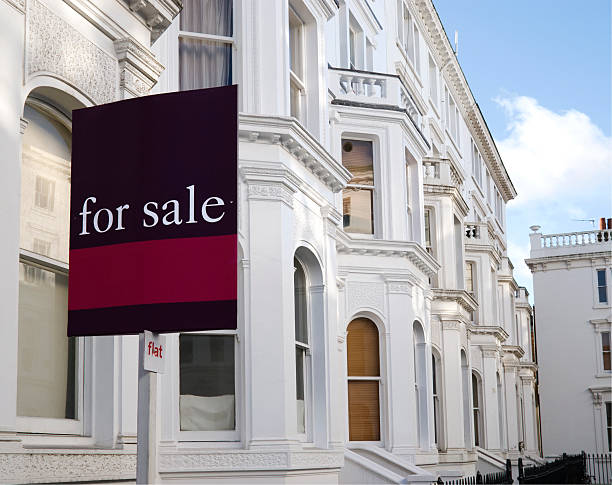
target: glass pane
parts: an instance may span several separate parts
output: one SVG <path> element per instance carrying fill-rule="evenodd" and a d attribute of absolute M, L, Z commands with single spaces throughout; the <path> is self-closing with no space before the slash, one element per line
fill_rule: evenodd
<path fill-rule="evenodd" d="M 373 149 L 372 142 L 368 141 L 347 140 L 343 140 L 342 145 L 342 165 L 349 170 L 354 177 L 348 183 L 355 185 L 374 185 L 373 158 Z"/>
<path fill-rule="evenodd" d="M 432 354 L 432 372 L 433 390 L 433 394 L 436 395 L 437 393 L 437 389 L 436 370 L 436 360 L 434 356 Z"/>
<path fill-rule="evenodd" d="M 604 287 L 598 287 L 598 290 L 599 302 L 603 303 L 607 302 L 607 287 L 603 286 Z"/>
<path fill-rule="evenodd" d="M 304 349 L 296 346 L 296 391 L 297 413 L 297 431 L 302 434 L 305 433 L 305 397 L 304 360 Z"/>
<path fill-rule="evenodd" d="M 289 24 L 290 68 L 297 77 L 301 79 L 303 78 L 302 59 L 302 22 L 294 11 L 290 7 L 289 14 Z"/>
<path fill-rule="evenodd" d="M 21 262 L 20 267 L 19 294 L 18 358 L 17 411 L 18 416 L 76 419 L 77 382 L 76 353 L 76 343 L 74 338 L 69 339 L 66 335 L 67 325 L 68 277 Z"/>
<path fill-rule="evenodd" d="M 466 291 L 471 292 L 473 292 L 473 279 L 472 270 L 473 268 L 472 263 L 466 263 L 465 265 L 466 281 Z"/>
<path fill-rule="evenodd" d="M 26 103 L 24 110 L 24 118 L 29 121 L 22 139 L 21 208 L 20 247 L 24 249 L 68 263 L 69 239 L 69 207 L 70 185 L 71 132 L 54 118 Z"/>
<path fill-rule="evenodd" d="M 186 90 L 230 85 L 232 81 L 232 45 L 226 43 L 204 40 L 179 38 L 179 60 L 180 64 L 179 75 L 180 90 Z"/>
<path fill-rule="evenodd" d="M 292 82 L 290 84 L 290 112 L 291 116 L 301 121 L 302 121 L 301 116 L 301 91 L 299 87 L 296 83 Z"/>
<path fill-rule="evenodd" d="M 179 336 L 180 354 L 180 429 L 184 431 L 206 431 L 235 430 L 235 381 L 234 358 L 234 336 L 219 335 L 183 334 Z"/>
<path fill-rule="evenodd" d="M 599 286 L 606 286 L 606 275 L 605 270 L 597 270 L 598 287 Z"/>
<path fill-rule="evenodd" d="M 608 351 L 603 353 L 603 358 L 604 370 L 608 371 L 611 370 L 612 370 L 611 353 Z"/>
<path fill-rule="evenodd" d="M 352 441 L 380 441 L 379 393 L 379 383 L 376 381 L 348 381 L 348 388 L 349 418 L 349 439 Z"/>
<path fill-rule="evenodd" d="M 473 407 L 475 408 L 479 407 L 478 392 L 478 381 L 475 375 L 473 373 L 472 375 L 472 385 L 473 403 Z"/>
<path fill-rule="evenodd" d="M 602 346 L 604 351 L 607 350 L 609 351 L 610 349 L 610 332 L 602 332 Z"/>
<path fill-rule="evenodd" d="M 294 259 L 294 294 L 295 316 L 295 340 L 308 345 L 307 309 L 306 279 L 304 271 L 302 266 L 297 259 Z"/>
<path fill-rule="evenodd" d="M 475 446 L 479 446 L 479 411 L 475 409 L 473 412 L 474 430 L 474 436 Z"/>
<path fill-rule="evenodd" d="M 231 37 L 233 32 L 232 23 L 232 8 L 233 0 L 183 0 L 183 9 L 180 15 L 180 29 L 184 31 Z"/>
<path fill-rule="evenodd" d="M 349 325 L 347 331 L 347 346 L 348 376 L 357 377 L 357 376 L 374 377 L 380 375 L 379 349 L 378 331 L 375 324 L 366 318 L 360 318 L 352 321 Z"/>
<path fill-rule="evenodd" d="M 362 189 L 348 188 L 343 190 L 343 226 L 345 231 L 350 233 L 373 234 L 373 194 L 371 189 Z"/>

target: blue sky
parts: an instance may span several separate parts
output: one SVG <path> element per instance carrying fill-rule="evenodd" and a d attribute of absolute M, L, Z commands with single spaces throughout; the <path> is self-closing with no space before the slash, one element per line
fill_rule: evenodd
<path fill-rule="evenodd" d="M 515 279 L 532 292 L 531 274 L 522 260 L 529 255 L 529 225 L 541 224 L 543 234 L 589 230 L 592 223 L 571 220 L 612 217 L 612 169 L 610 44 L 611 3 L 607 0 L 586 0 L 579 2 L 564 0 L 433 0 L 452 44 L 455 30 L 459 32 L 459 61 L 474 95 L 483 113 L 519 195 L 509 203 L 507 215 L 509 254 L 515 267 Z"/>

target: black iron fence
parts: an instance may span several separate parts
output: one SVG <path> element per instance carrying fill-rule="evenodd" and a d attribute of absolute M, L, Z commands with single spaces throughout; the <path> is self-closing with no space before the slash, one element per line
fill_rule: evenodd
<path fill-rule="evenodd" d="M 590 484 L 607 485 L 612 485 L 612 455 L 608 453 L 606 454 L 584 454 L 586 472 L 590 480 Z"/>
<path fill-rule="evenodd" d="M 479 472 L 474 476 L 463 477 L 463 478 L 444 482 L 441 478 L 438 478 L 437 485 L 462 485 L 485 484 L 513 484 L 512 469 L 510 460 L 506 460 L 506 469 L 501 472 L 482 474 Z"/>
<path fill-rule="evenodd" d="M 524 467 L 522 457 L 518 461 L 518 484 L 579 484 L 612 485 L 612 454 L 583 454 L 571 455 L 564 454 L 559 458 L 541 465 Z M 483 474 L 479 472 L 474 476 L 469 476 L 454 480 L 444 481 L 439 477 L 436 485 L 461 485 L 484 484 L 513 484 L 511 461 L 506 459 L 506 471 L 495 473 Z"/>

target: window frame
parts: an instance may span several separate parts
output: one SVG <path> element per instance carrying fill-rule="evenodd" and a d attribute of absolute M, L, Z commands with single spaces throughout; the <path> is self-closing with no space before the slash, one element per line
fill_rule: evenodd
<path fill-rule="evenodd" d="M 406 1 L 402 0 L 398 0 L 398 4 L 397 43 L 404 58 L 421 84 L 421 73 L 420 50 L 421 41 L 420 36 L 420 30 L 417 25 L 416 18 L 411 11 Z"/>
<path fill-rule="evenodd" d="M 235 84 L 239 84 L 236 79 L 236 54 L 237 50 L 236 35 L 236 0 L 230 0 L 232 4 L 232 36 L 223 36 L 212 34 L 207 34 L 183 30 L 181 30 L 180 25 L 181 15 L 183 15 L 182 11 L 178 14 L 176 20 L 177 30 L 176 43 L 177 67 L 177 75 L 176 79 L 177 85 L 177 90 L 180 91 L 180 74 L 181 70 L 180 63 L 180 42 L 182 38 L 191 40 L 210 41 L 230 45 L 232 53 L 231 60 L 231 85 Z"/>
<path fill-rule="evenodd" d="M 609 287 L 607 273 L 607 268 L 595 268 L 595 301 L 597 305 L 604 306 L 608 306 L 610 301 L 609 292 Z M 604 284 L 600 286 L 599 277 L 600 274 L 603 274 Z M 601 301 L 601 291 L 602 287 L 604 290 L 605 301 Z"/>
<path fill-rule="evenodd" d="M 482 380 L 478 373 L 472 368 L 472 378 L 471 382 L 472 394 L 472 414 L 474 430 L 472 438 L 472 442 L 475 447 L 485 448 L 484 441 L 484 407 L 482 387 Z M 473 399 L 475 395 L 479 401 L 474 404 Z M 474 393 L 473 385 L 476 381 L 476 390 Z M 477 421 L 478 429 L 475 426 Z"/>
<path fill-rule="evenodd" d="M 605 369 L 605 363 L 606 361 L 605 356 L 606 352 L 609 356 L 609 362 L 612 357 L 612 351 L 611 347 L 612 339 L 612 332 L 608 329 L 599 332 L 598 345 L 600 360 L 601 369 L 604 374 L 612 373 L 612 364 L 609 369 Z M 608 334 L 608 349 L 607 352 L 604 348 L 604 334 Z"/>
<path fill-rule="evenodd" d="M 371 192 L 372 208 L 372 233 L 350 232 L 344 232 L 352 237 L 372 239 L 379 237 L 381 230 L 381 224 L 379 212 L 379 208 L 380 204 L 378 200 L 380 179 L 380 167 L 378 161 L 378 157 L 379 145 L 376 137 L 369 137 L 365 135 L 346 133 L 340 134 L 340 145 L 341 155 L 340 160 L 342 160 L 342 153 L 345 142 L 355 141 L 368 142 L 372 144 L 372 158 L 373 180 L 373 185 L 352 184 L 348 183 L 341 193 L 348 189 L 367 190 Z M 345 215 L 343 210 L 343 217 Z"/>
<path fill-rule="evenodd" d="M 83 337 L 75 337 L 75 355 L 76 367 L 75 371 L 76 391 L 75 419 L 24 416 L 16 415 L 15 430 L 19 433 L 32 433 L 80 436 L 85 435 L 85 394 L 86 390 L 85 375 L 85 349 L 86 345 Z M 69 278 L 69 267 L 68 263 L 22 248 L 20 236 L 18 259 L 18 263 L 33 267 Z M 29 106 L 45 116 L 52 118 L 66 128 L 72 137 L 72 120 L 64 111 L 47 99 L 40 99 L 34 95 L 30 95 L 23 104 Z M 33 210 L 42 211 L 47 214 L 52 214 L 55 207 L 55 198 L 56 180 L 51 180 L 53 188 L 53 208 L 40 207 L 34 201 Z M 20 169 L 23 163 L 23 141 L 20 141 Z M 35 200 L 37 191 L 35 187 L 34 194 Z M 19 343 L 16 350 L 19 355 Z"/>
<path fill-rule="evenodd" d="M 347 443 L 356 444 L 366 444 L 378 446 L 382 446 L 385 441 L 385 411 L 384 378 L 383 339 L 381 326 L 373 319 L 368 315 L 357 314 L 348 323 L 346 329 L 345 351 L 346 373 L 346 394 L 347 398 L 346 403 L 346 439 Z M 369 381 L 378 383 L 378 403 L 379 425 L 379 440 L 376 441 L 350 440 L 350 426 L 348 390 L 350 381 Z M 359 319 L 367 319 L 376 328 L 379 359 L 379 369 L 378 376 L 349 376 L 348 371 L 348 331 L 351 323 Z"/>
<path fill-rule="evenodd" d="M 305 104 L 306 88 L 306 74 L 305 51 L 305 27 L 306 23 L 293 6 L 289 3 L 287 21 L 289 41 L 289 54 L 290 58 L 289 67 L 289 93 L 290 115 L 296 119 L 302 124 L 306 125 L 306 108 Z M 297 73 L 292 69 L 291 62 L 292 45 L 291 38 L 292 21 L 298 24 L 297 31 L 298 40 L 296 44 L 299 50 L 299 67 L 302 73 Z M 293 103 L 294 89 L 296 94 L 297 103 L 295 115 Z"/>
<path fill-rule="evenodd" d="M 299 440 L 303 442 L 313 442 L 313 370 L 312 347 L 313 338 L 312 331 L 311 310 L 310 283 L 306 264 L 295 254 L 294 258 L 301 266 L 304 274 L 306 313 L 306 328 L 308 344 L 294 339 L 294 351 L 299 347 L 304 353 L 304 357 L 302 363 L 303 369 L 304 391 L 304 433 L 297 432 Z M 297 352 L 296 354 L 296 367 L 297 365 Z M 297 375 L 296 377 L 296 388 L 297 386 Z M 298 269 L 294 267 L 294 271 Z"/>
<path fill-rule="evenodd" d="M 177 391 L 174 395 L 175 412 L 177 436 L 177 441 L 182 442 L 240 442 L 242 423 L 241 408 L 242 398 L 241 387 L 240 344 L 239 332 L 237 330 L 217 330 L 186 332 L 181 332 L 176 335 L 176 350 L 174 359 L 176 367 L 175 377 L 177 384 Z M 234 368 L 235 414 L 235 430 L 204 431 L 193 431 L 181 430 L 180 417 L 180 334 L 195 335 L 205 335 L 234 336 Z"/>

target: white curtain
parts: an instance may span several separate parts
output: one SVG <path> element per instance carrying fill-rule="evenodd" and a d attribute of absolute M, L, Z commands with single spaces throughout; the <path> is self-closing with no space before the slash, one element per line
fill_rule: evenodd
<path fill-rule="evenodd" d="M 179 38 L 180 77 L 180 90 L 194 89 L 228 85 L 232 83 L 231 67 L 232 63 L 232 44 L 209 40 L 183 38 Z M 232 28 L 232 0 L 185 0 L 181 18 L 180 27 L 182 31 L 230 37 L 233 35 Z"/>

